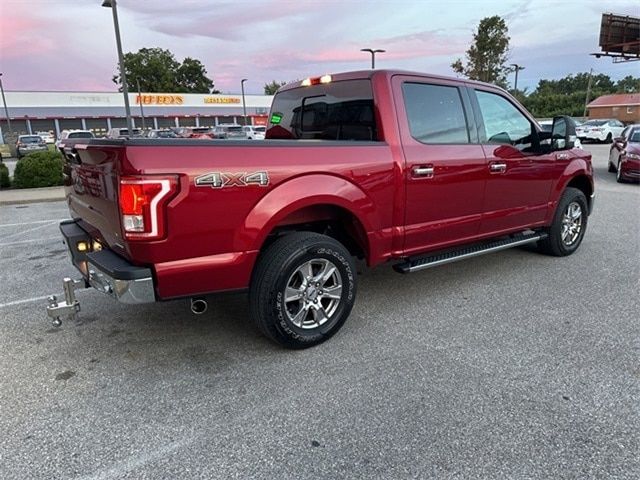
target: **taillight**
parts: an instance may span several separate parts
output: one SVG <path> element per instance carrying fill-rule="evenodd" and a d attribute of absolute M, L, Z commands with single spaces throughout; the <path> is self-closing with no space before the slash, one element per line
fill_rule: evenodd
<path fill-rule="evenodd" d="M 119 203 L 122 225 L 125 237 L 132 240 L 139 239 L 149 240 L 163 238 L 165 231 L 165 216 L 164 207 L 177 191 L 177 177 L 124 177 L 120 179 L 119 196 Z"/>

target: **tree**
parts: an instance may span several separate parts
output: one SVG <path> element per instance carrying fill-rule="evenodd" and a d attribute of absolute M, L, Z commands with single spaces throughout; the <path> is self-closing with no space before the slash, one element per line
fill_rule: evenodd
<path fill-rule="evenodd" d="M 129 52 L 124 55 L 124 66 L 127 78 L 130 85 L 130 90 L 134 90 L 136 81 L 138 79 L 142 91 L 154 93 L 163 92 L 190 93 L 220 93 L 214 87 L 213 81 L 206 76 L 207 72 L 204 66 L 199 60 L 187 57 L 180 64 L 169 50 L 158 48 L 143 48 L 136 52 Z M 112 77 L 113 82 L 119 85 L 119 90 L 122 91 L 120 71 L 118 66 L 118 73 Z"/>
<path fill-rule="evenodd" d="M 267 95 L 274 95 L 278 89 L 282 86 L 286 85 L 287 82 L 281 81 L 283 82 L 278 82 L 274 80 L 272 80 L 272 82 L 264 85 L 264 94 Z"/>
<path fill-rule="evenodd" d="M 640 79 L 629 75 L 619 80 L 616 84 L 616 91 L 619 93 L 640 93 Z"/>
<path fill-rule="evenodd" d="M 480 22 L 477 30 L 473 36 L 473 42 L 466 52 L 466 66 L 459 58 L 450 65 L 456 73 L 464 75 L 471 79 L 495 84 L 506 88 L 506 77 L 510 70 L 506 65 L 508 59 L 509 43 L 508 28 L 504 20 L 500 16 L 484 17 Z"/>

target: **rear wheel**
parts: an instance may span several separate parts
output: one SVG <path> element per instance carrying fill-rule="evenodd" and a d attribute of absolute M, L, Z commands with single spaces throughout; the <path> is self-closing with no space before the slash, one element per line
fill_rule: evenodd
<path fill-rule="evenodd" d="M 548 230 L 548 237 L 538 243 L 541 252 L 555 256 L 566 256 L 575 252 L 580 245 L 586 231 L 588 215 L 587 201 L 585 195 L 581 190 L 569 187 L 565 191 L 561 197 L 557 207 L 552 225 Z"/>
<path fill-rule="evenodd" d="M 299 349 L 319 344 L 334 335 L 344 324 L 354 304 L 356 292 L 356 271 L 353 258 L 343 245 L 330 237 L 310 232 L 296 232 L 281 238 L 268 247 L 259 259 L 252 280 L 250 290 L 250 313 L 261 332 L 274 341 L 288 348 Z"/>
<path fill-rule="evenodd" d="M 613 133 L 609 132 L 605 140 L 605 143 L 609 144 L 612 143 L 613 139 L 612 134 Z"/>

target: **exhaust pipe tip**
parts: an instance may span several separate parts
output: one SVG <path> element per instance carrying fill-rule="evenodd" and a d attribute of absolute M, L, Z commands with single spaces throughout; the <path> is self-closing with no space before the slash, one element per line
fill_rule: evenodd
<path fill-rule="evenodd" d="M 193 314 L 198 315 L 204 314 L 207 310 L 208 309 L 208 305 L 207 301 L 202 298 L 192 298 L 191 301 L 191 307 L 190 307 Z"/>

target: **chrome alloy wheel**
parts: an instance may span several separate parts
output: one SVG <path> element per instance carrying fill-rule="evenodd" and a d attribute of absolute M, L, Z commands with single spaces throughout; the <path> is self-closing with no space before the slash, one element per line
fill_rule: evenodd
<path fill-rule="evenodd" d="M 343 284 L 341 276 L 335 264 L 325 258 L 317 258 L 308 261 L 296 269 L 287 282 L 284 294 L 284 304 L 287 317 L 297 328 L 308 329 L 316 328 L 327 322 L 337 310 L 341 300 Z"/>
<path fill-rule="evenodd" d="M 583 213 L 580 204 L 576 202 L 571 202 L 563 214 L 561 236 L 563 244 L 568 247 L 574 244 L 578 239 L 582 230 L 583 218 Z"/>

